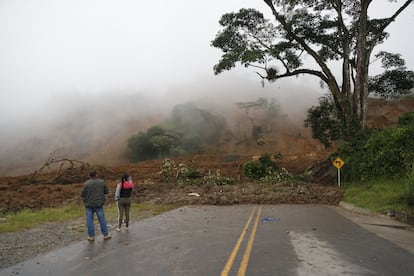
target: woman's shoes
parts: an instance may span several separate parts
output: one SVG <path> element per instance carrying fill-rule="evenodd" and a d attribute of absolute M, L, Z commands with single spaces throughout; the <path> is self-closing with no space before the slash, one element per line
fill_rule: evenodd
<path fill-rule="evenodd" d="M 114 229 L 118 232 L 120 232 L 122 230 L 119 228 Z"/>

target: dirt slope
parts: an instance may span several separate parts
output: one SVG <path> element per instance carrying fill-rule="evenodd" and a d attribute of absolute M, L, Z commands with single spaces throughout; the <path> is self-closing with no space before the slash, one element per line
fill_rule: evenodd
<path fill-rule="evenodd" d="M 99 175 L 106 180 L 111 192 L 108 198 L 108 203 L 112 203 L 116 183 L 124 172 L 129 172 L 137 186 L 134 198 L 135 202 L 146 202 L 176 204 L 233 204 L 252 203 L 265 204 L 288 203 L 314 203 L 337 204 L 342 196 L 342 191 L 335 187 L 335 182 L 324 185 L 298 183 L 292 184 L 280 184 L 271 186 L 251 182 L 241 177 L 241 165 L 252 158 L 252 155 L 264 153 L 287 152 L 278 163 L 280 167 L 284 167 L 293 174 L 301 174 L 308 167 L 324 160 L 333 150 L 326 150 L 316 141 L 310 138 L 310 133 L 296 124 L 289 124 L 289 119 L 277 123 L 278 134 L 274 136 L 274 143 L 269 142 L 263 146 L 253 145 L 246 147 L 233 148 L 227 152 L 223 149 L 216 150 L 217 153 L 191 156 L 172 159 L 177 165 L 181 163 L 195 165 L 204 177 L 219 172 L 221 176 L 230 177 L 236 179 L 236 185 L 216 186 L 218 185 L 190 186 L 181 187 L 174 184 L 167 184 L 160 176 L 162 160 L 157 160 L 132 164 L 123 163 L 116 165 L 109 165 L 93 163 L 68 170 L 56 181 L 51 181 L 56 177 L 57 171 L 50 171 L 40 175 L 33 184 L 30 180 L 33 174 L 28 174 L 17 176 L 0 177 L 0 212 L 16 211 L 25 208 L 55 207 L 67 203 L 80 203 L 79 193 L 82 184 L 88 177 L 88 173 L 92 167 L 97 168 Z M 414 110 L 414 98 L 407 98 L 402 101 L 387 102 L 376 100 L 370 100 L 368 121 L 371 127 L 380 127 L 396 124 L 399 116 L 406 112 Z M 106 151 L 111 152 L 114 147 L 119 149 L 119 140 L 123 140 L 118 137 L 115 145 L 108 143 Z M 187 195 L 192 192 L 201 196 Z"/>
<path fill-rule="evenodd" d="M 237 180 L 235 185 L 226 185 L 220 186 L 213 184 L 208 184 L 200 186 L 181 186 L 174 183 L 166 183 L 159 174 L 162 160 L 151 161 L 115 167 L 101 166 L 96 167 L 100 176 L 106 180 L 110 190 L 107 203 L 112 204 L 116 183 L 124 172 L 128 172 L 132 177 L 137 187 L 134 197 L 134 202 L 144 202 L 182 205 L 187 204 L 248 204 L 311 203 L 337 204 L 342 196 L 342 191 L 335 187 L 320 186 L 315 184 L 291 183 L 272 185 L 265 185 L 246 180 L 241 177 L 241 164 L 251 158 L 250 156 L 237 156 L 197 155 L 186 158 L 172 159 L 177 165 L 181 163 L 186 164 L 190 162 L 197 167 L 205 178 L 211 173 L 216 174 L 218 170 L 222 176 L 231 177 Z M 30 175 L 15 177 L 0 178 L 0 208 L 2 212 L 16 211 L 25 208 L 36 209 L 46 207 L 55 207 L 68 203 L 81 204 L 79 194 L 82 184 L 87 178 L 90 167 L 81 167 L 67 171 L 57 182 L 45 184 L 55 177 L 55 173 L 40 174 L 36 184 L 30 184 Z M 188 195 L 194 192 L 200 196 Z M 309 164 L 313 161 L 309 159 Z"/>

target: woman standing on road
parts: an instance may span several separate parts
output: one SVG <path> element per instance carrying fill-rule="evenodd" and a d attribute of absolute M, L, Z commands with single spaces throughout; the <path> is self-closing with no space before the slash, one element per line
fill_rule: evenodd
<path fill-rule="evenodd" d="M 119 232 L 121 230 L 123 215 L 125 212 L 125 230 L 128 230 L 129 224 L 129 215 L 131 204 L 131 199 L 132 193 L 134 189 L 134 185 L 128 174 L 124 174 L 122 178 L 120 183 L 118 183 L 116 188 L 115 195 L 115 199 L 118 209 L 118 226 L 115 230 Z"/>

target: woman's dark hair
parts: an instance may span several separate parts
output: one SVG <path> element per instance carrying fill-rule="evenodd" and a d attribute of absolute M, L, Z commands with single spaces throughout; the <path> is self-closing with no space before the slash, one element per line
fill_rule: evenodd
<path fill-rule="evenodd" d="M 129 180 L 129 176 L 126 172 L 122 177 L 121 180 L 122 184 L 121 185 L 121 189 L 123 189 L 124 182 L 128 181 Z"/>
<path fill-rule="evenodd" d="M 122 182 L 128 181 L 129 179 L 129 175 L 127 174 L 125 174 L 123 175 L 121 181 L 122 179 Z"/>

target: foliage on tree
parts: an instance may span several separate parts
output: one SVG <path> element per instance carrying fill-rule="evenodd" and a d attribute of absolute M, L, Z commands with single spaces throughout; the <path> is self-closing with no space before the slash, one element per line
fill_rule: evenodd
<path fill-rule="evenodd" d="M 380 96 L 381 98 L 388 99 L 397 98 L 403 95 L 409 94 L 414 85 L 414 71 L 408 71 L 405 66 L 405 62 L 399 54 L 393 54 L 385 52 L 381 52 L 375 56 L 382 59 L 382 67 L 386 69 L 383 73 L 369 78 L 369 91 L 376 95 Z"/>
<path fill-rule="evenodd" d="M 173 108 L 170 119 L 162 124 L 151 127 L 145 132 L 138 133 L 129 138 L 127 147 L 128 149 L 130 160 L 134 162 L 153 159 L 157 159 L 188 154 L 192 154 L 201 152 L 204 145 L 211 143 L 217 143 L 220 139 L 223 132 L 226 128 L 224 119 L 211 113 L 207 110 L 199 109 L 194 103 L 178 104 Z"/>
<path fill-rule="evenodd" d="M 370 18 L 367 14 L 372 1 L 368 0 L 353 1 L 345 0 L 316 0 L 312 1 L 298 0 L 263 0 L 271 10 L 274 20 L 274 24 L 265 19 L 262 13 L 253 9 L 242 9 L 238 12 L 224 14 L 219 22 L 223 28 L 212 42 L 212 46 L 219 48 L 224 52 L 219 62 L 213 67 L 216 74 L 232 69 L 238 62 L 247 67 L 252 67 L 263 70 L 257 73 L 263 80 L 274 81 L 278 79 L 307 74 L 319 78 L 321 82 L 327 85 L 334 101 L 338 118 L 346 131 L 342 133 L 345 139 L 351 138 L 362 127 L 366 126 L 367 106 L 370 58 L 375 47 L 383 42 L 389 35 L 385 30 L 413 1 L 406 0 L 393 11 L 391 16 L 386 18 Z M 331 67 L 332 61 L 342 63 L 342 73 L 340 77 L 335 76 Z M 310 57 L 314 63 L 304 66 L 304 57 Z M 373 79 L 374 83 L 379 87 L 383 86 L 383 81 Z M 392 77 L 403 77 L 404 72 L 400 70 L 399 74 L 394 72 Z"/>
<path fill-rule="evenodd" d="M 207 110 L 198 108 L 194 103 L 177 104 L 173 109 L 171 119 L 171 124 L 177 132 L 181 134 L 181 148 L 186 152 L 201 152 L 203 145 L 211 143 L 217 143 L 221 137 L 226 128 L 226 124 L 225 119 L 212 113 Z"/>
<path fill-rule="evenodd" d="M 336 115 L 336 111 L 332 97 L 329 95 L 319 98 L 319 106 L 314 106 L 309 109 L 307 117 L 305 120 L 305 127 L 311 127 L 312 131 L 312 137 L 319 140 L 326 148 L 332 145 L 332 142 L 339 139 L 341 130 L 341 123 Z"/>
<path fill-rule="evenodd" d="M 146 133 L 141 132 L 129 138 L 127 144 L 130 160 L 134 162 L 148 160 L 153 159 L 162 158 L 169 155 L 172 150 L 179 142 L 179 136 L 171 130 L 164 128 L 160 126 L 155 126 L 148 129 Z"/>

